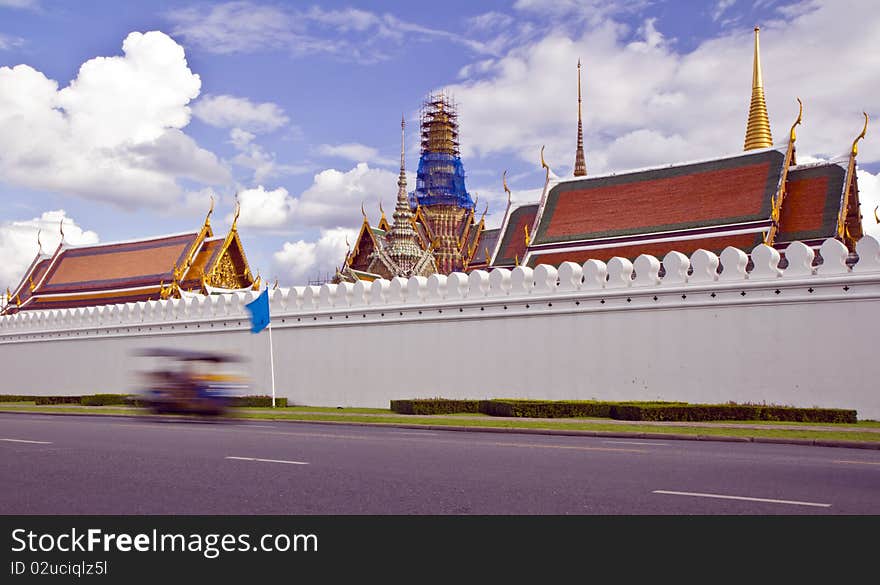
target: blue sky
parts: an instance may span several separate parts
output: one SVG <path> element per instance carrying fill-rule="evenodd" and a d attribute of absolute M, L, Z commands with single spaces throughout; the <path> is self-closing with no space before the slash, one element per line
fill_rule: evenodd
<path fill-rule="evenodd" d="M 760 24 L 766 93 L 775 140 L 784 140 L 796 113 L 795 96 L 805 101 L 805 117 L 798 141 L 802 161 L 842 155 L 862 126 L 861 111 L 880 116 L 880 55 L 874 43 L 880 30 L 880 10 L 870 1 L 803 2 L 726 0 L 705 2 L 562 0 L 410 2 L 63 2 L 51 0 L 0 0 L 0 195 L 6 203 L 0 215 L 0 285 L 13 284 L 36 251 L 36 230 L 42 228 L 45 248 L 57 243 L 57 222 L 64 216 L 66 237 L 73 242 L 107 241 L 194 229 L 201 223 L 211 193 L 218 197 L 215 228 L 226 230 L 236 191 L 242 201 L 241 232 L 253 266 L 267 278 L 298 285 L 340 264 L 346 239 L 360 223 L 360 201 L 374 217 L 381 199 L 390 209 L 396 190 L 400 115 L 407 117 L 407 167 L 413 172 L 418 160 L 416 123 L 419 104 L 428 92 L 447 88 L 459 102 L 463 156 L 470 191 L 489 205 L 490 223 L 500 223 L 505 203 L 499 176 L 507 168 L 515 200 L 537 199 L 542 179 L 538 156 L 542 144 L 555 173 L 571 173 L 576 124 L 576 60 L 583 59 L 587 166 L 592 174 L 719 156 L 741 150 L 750 93 L 753 25 Z M 871 128 L 860 152 L 860 185 L 869 215 L 880 195 L 880 148 Z"/>

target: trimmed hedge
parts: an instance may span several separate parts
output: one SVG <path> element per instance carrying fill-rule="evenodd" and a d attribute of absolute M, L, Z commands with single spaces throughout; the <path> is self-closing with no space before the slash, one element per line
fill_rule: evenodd
<path fill-rule="evenodd" d="M 271 396 L 261 395 L 256 395 L 254 396 L 250 396 L 232 397 L 230 404 L 234 407 L 272 407 L 272 400 Z M 284 408 L 287 407 L 287 397 L 276 397 L 275 401 L 276 407 Z"/>
<path fill-rule="evenodd" d="M 478 400 L 457 400 L 438 398 L 434 399 L 391 400 L 391 411 L 401 414 L 428 415 L 439 414 L 472 413 L 486 413 L 486 405 L 490 401 Z"/>
<path fill-rule="evenodd" d="M 97 394 L 93 395 L 81 396 L 80 404 L 86 406 L 128 405 L 132 403 L 128 395 L 118 394 Z"/>
<path fill-rule="evenodd" d="M 857 423 L 857 414 L 856 410 L 838 409 L 802 408 L 778 406 L 752 405 L 739 405 L 735 404 L 719 405 L 689 404 L 685 405 L 621 405 L 616 407 L 613 418 L 620 420 L 643 421 L 700 421 L 745 420 L 791 422 L 834 423 Z"/>
<path fill-rule="evenodd" d="M 40 396 L 35 398 L 35 405 L 49 405 L 72 404 L 81 404 L 81 396 Z"/>
<path fill-rule="evenodd" d="M 470 400 L 435 399 L 391 400 L 391 410 L 400 414 L 419 414 L 423 415 L 465 413 L 480 413 L 502 417 L 557 418 L 605 418 L 634 421 L 686 421 L 695 422 L 729 420 L 834 423 L 857 423 L 857 414 L 856 410 L 836 409 L 802 408 L 770 405 L 732 404 L 707 405 L 678 402 L 614 402 L 592 401 L 548 401 L 516 399 Z"/>
<path fill-rule="evenodd" d="M 594 401 L 547 401 L 529 400 L 498 399 L 487 401 L 488 406 L 486 413 L 494 416 L 513 417 L 548 418 L 615 418 L 615 408 L 622 404 L 643 405 L 682 405 L 686 403 L 668 402 L 633 402 L 629 403 Z"/>
<path fill-rule="evenodd" d="M 34 401 L 36 405 L 57 405 L 70 404 L 88 406 L 143 406 L 143 401 L 139 399 L 138 395 L 112 394 L 95 394 L 82 396 L 32 396 L 0 395 L 0 402 L 17 402 Z M 230 405 L 234 407 L 271 407 L 272 400 L 270 396 L 240 396 L 230 398 Z M 287 397 L 276 397 L 276 407 L 287 407 Z"/>

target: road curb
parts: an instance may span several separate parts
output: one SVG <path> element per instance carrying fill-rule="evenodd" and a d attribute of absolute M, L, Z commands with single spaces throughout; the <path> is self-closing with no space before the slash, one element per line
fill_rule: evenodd
<path fill-rule="evenodd" d="M 640 439 L 760 443 L 880 450 L 880 441 L 876 442 L 824 439 L 802 439 L 798 438 L 698 435 L 625 431 L 603 431 L 501 427 L 451 426 L 442 425 L 395 423 L 378 422 L 301 420 L 284 418 L 226 418 L 222 421 L 246 422 L 265 421 L 288 423 L 397 428 L 413 430 L 424 430 L 493 433 L 505 433 L 564 436 L 577 436 Z M 156 415 L 89 412 L 41 412 L 0 409 L 0 413 L 11 414 L 50 416 L 92 416 L 131 419 L 155 418 Z M 170 415 L 161 415 L 171 420 L 187 418 L 182 416 Z"/>

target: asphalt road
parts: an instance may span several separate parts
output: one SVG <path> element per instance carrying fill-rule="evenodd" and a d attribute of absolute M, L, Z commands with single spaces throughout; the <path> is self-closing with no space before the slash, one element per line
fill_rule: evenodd
<path fill-rule="evenodd" d="M 506 433 L 461 432 L 275 422 L 219 422 L 146 420 L 106 417 L 0 414 L 0 514 L 689 514 L 880 514 L 880 451 L 791 445 L 547 436 Z"/>

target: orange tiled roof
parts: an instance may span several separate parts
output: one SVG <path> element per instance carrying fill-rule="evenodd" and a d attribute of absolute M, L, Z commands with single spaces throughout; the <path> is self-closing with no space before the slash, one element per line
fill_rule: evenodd
<path fill-rule="evenodd" d="M 615 175 L 587 178 L 562 182 L 550 188 L 533 240 L 533 245 L 593 240 L 643 234 L 731 225 L 770 220 L 771 199 L 778 189 L 785 155 L 778 150 L 770 149 L 721 159 Z"/>
<path fill-rule="evenodd" d="M 500 236 L 501 242 L 497 252 L 493 259 L 492 265 L 502 267 L 515 265 L 517 259 L 522 263 L 526 254 L 525 233 L 526 225 L 531 229 L 538 210 L 538 203 L 519 206 L 512 211 L 506 220 Z"/>
<path fill-rule="evenodd" d="M 186 259 L 186 255 L 198 236 L 198 232 L 129 242 L 77 247 L 63 249 L 56 255 L 44 280 L 38 287 L 34 294 L 54 294 L 139 287 L 171 282 L 174 269 Z"/>
<path fill-rule="evenodd" d="M 807 242 L 827 239 L 836 235 L 838 217 L 842 200 L 843 191 L 846 186 L 846 168 L 836 163 L 824 163 L 800 168 L 794 167 L 789 171 L 786 192 L 780 214 L 780 224 L 776 239 L 776 243 L 789 242 L 797 240 Z"/>

